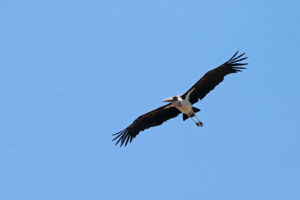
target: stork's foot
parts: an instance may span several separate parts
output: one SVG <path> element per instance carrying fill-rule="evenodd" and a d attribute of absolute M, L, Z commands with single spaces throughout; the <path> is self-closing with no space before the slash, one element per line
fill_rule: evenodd
<path fill-rule="evenodd" d="M 196 124 L 199 128 L 199 126 L 202 127 L 203 125 L 204 124 L 200 121 L 198 122 L 196 122 Z"/>

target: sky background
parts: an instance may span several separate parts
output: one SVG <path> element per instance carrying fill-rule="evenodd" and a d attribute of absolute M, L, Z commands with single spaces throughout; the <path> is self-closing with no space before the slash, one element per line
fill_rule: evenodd
<path fill-rule="evenodd" d="M 0 200 L 94 200 L 98 199 L 113 200 L 151 200 L 155 199 L 174 200 L 190 199 L 225 200 L 265 200 L 300 199 L 300 110 L 299 67 L 300 47 L 300 1 L 217 0 L 205 1 L 91 1 L 4 1 L 0 2 L 0 92 Z M 242 73 L 227 76 L 224 81 L 200 102 L 195 105 L 202 109 L 198 116 L 205 125 L 200 129 L 190 120 L 183 122 L 181 116 L 171 120 L 160 126 L 141 132 L 126 149 L 115 146 L 111 135 L 125 128 L 138 116 L 162 105 L 161 99 L 183 93 L 209 70 L 220 65 L 233 55 L 237 49 L 248 54 L 250 66 Z"/>

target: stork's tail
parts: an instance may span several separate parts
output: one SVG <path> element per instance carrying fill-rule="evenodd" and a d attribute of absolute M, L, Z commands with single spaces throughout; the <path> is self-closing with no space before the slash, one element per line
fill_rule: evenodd
<path fill-rule="evenodd" d="M 192 107 L 194 113 L 196 113 L 200 111 L 200 109 L 195 107 Z M 189 118 L 188 115 L 184 114 L 183 115 L 183 119 L 184 121 Z"/>

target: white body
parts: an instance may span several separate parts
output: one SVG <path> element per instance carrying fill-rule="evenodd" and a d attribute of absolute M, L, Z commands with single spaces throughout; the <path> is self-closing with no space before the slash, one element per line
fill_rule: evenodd
<path fill-rule="evenodd" d="M 178 100 L 176 102 L 172 102 L 170 103 L 180 111 L 185 114 L 189 116 L 192 114 L 193 114 L 192 105 L 187 99 L 188 98 L 184 99 L 183 99 L 179 96 L 177 96 Z"/>
<path fill-rule="evenodd" d="M 182 104 L 177 107 L 175 107 L 183 113 L 188 115 L 189 116 L 192 112 L 193 114 L 192 105 L 188 100 L 179 98 L 180 104 Z"/>
<path fill-rule="evenodd" d="M 203 123 L 197 118 L 196 114 L 193 109 L 192 105 L 189 100 L 189 97 L 190 93 L 194 90 L 192 90 L 185 96 L 185 100 L 184 98 L 183 100 L 181 96 L 177 96 L 166 98 L 168 99 L 163 100 L 163 102 L 169 102 L 172 104 L 169 106 L 173 106 L 175 107 L 181 112 L 186 115 L 190 118 L 195 122 L 197 126 L 203 126 Z M 193 116 L 195 116 L 198 121 L 198 122 L 193 119 Z M 196 112 L 201 110 L 196 108 L 197 110 Z M 182 118 L 185 120 L 185 117 Z"/>

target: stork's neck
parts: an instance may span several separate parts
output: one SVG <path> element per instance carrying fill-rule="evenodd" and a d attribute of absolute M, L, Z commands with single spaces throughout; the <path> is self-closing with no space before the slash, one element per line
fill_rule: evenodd
<path fill-rule="evenodd" d="M 177 101 L 175 101 L 171 102 L 172 105 L 176 107 L 181 107 L 182 105 L 183 100 L 179 95 Z"/>

